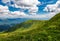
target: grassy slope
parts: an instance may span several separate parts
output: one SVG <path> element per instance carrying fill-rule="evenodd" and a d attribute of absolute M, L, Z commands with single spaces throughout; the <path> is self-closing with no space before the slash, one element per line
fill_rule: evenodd
<path fill-rule="evenodd" d="M 0 36 L 0 41 L 60 41 L 60 14 L 57 14 L 57 15 L 53 17 L 53 18 L 48 21 L 42 21 L 34 20 L 30 20 L 26 22 L 16 25 L 18 26 L 13 27 L 13 29 L 7 31 L 9 31 L 9 32 L 7 33 L 1 33 Z M 10 31 L 12 31 L 14 32 L 10 32 Z M 17 28 L 16 29 L 16 27 L 17 27 Z"/>

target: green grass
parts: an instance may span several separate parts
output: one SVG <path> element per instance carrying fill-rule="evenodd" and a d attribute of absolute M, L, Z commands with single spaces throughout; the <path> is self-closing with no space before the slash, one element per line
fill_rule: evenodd
<path fill-rule="evenodd" d="M 0 34 L 0 41 L 60 41 L 60 13 L 58 14 L 49 20 L 48 21 L 36 20 L 31 20 L 24 22 L 20 24 L 18 24 L 12 28 L 11 27 L 8 31 L 2 32 Z"/>

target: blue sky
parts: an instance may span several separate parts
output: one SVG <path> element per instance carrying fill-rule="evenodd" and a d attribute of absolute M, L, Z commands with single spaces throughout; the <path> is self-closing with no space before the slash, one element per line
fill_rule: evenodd
<path fill-rule="evenodd" d="M 36 5 L 36 8 L 38 8 L 38 11 L 37 12 L 33 11 L 33 13 L 39 14 L 37 16 L 39 16 L 40 15 L 41 16 L 40 14 L 44 15 L 45 14 L 46 15 L 47 13 L 50 14 L 51 12 L 44 11 L 45 7 L 47 7 L 47 5 L 51 4 L 51 5 L 56 4 L 57 1 L 59 0 L 36 0 L 40 2 L 40 5 Z M 24 10 L 22 8 L 18 8 L 11 5 L 14 5 L 14 1 L 12 1 L 10 0 L 10 5 L 8 5 L 9 4 L 9 1 L 5 3 L 5 2 L 3 2 L 2 0 L 0 0 L 0 5 L 2 5 L 2 6 L 7 6 L 9 11 L 15 12 L 15 11 L 23 11 L 25 14 L 28 14 L 29 13 L 29 9 L 26 9 Z M 44 17 L 42 19 L 45 19 Z M 49 16 L 48 18 L 50 18 Z M 34 5 L 33 8 L 34 8 Z M 49 8 L 50 9 L 50 8 Z M 36 10 L 36 9 L 35 9 Z M 31 12 L 30 12 L 31 13 Z M 36 16 L 36 15 L 35 15 Z M 30 17 L 29 17 L 30 18 Z M 35 17 L 36 18 L 36 17 Z M 46 17 L 47 18 L 47 17 Z"/>

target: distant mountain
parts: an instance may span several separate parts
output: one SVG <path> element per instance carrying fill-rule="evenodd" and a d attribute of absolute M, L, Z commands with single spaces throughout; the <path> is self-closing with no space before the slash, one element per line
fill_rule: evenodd
<path fill-rule="evenodd" d="M 9 30 L 5 32 L 0 34 L 0 40 L 3 41 L 60 41 L 60 13 L 54 16 L 54 17 L 49 20 L 31 20 L 24 22 L 20 24 L 18 24 L 14 26 L 9 29 L 7 29 Z"/>
<path fill-rule="evenodd" d="M 4 31 L 17 24 L 19 24 L 27 20 L 27 19 L 22 18 L 19 18 L 15 19 L 3 19 L 5 20 L 1 19 L 0 20 L 0 31 Z"/>
<path fill-rule="evenodd" d="M 9 25 L 12 24 L 16 24 L 26 21 L 28 19 L 22 18 L 17 18 L 15 19 L 3 19 L 5 20 L 1 19 L 0 20 L 0 25 L 9 24 Z"/>

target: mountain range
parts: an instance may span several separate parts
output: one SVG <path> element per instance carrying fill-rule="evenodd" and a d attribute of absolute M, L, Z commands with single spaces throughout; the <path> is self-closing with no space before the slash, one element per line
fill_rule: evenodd
<path fill-rule="evenodd" d="M 15 24 L 19 24 L 27 20 L 28 19 L 22 18 L 17 18 L 15 19 L 3 19 L 5 20 L 1 19 L 0 20 L 0 31 L 4 31 L 10 28 L 11 27 L 17 25 Z"/>

